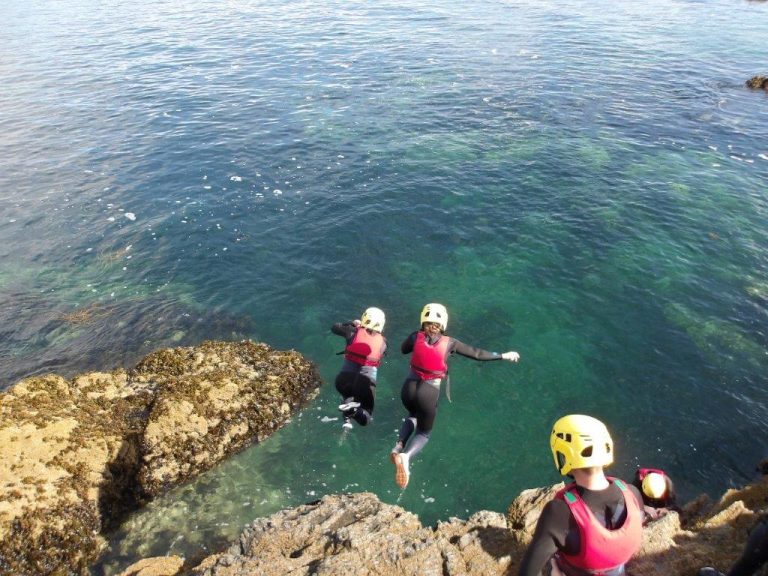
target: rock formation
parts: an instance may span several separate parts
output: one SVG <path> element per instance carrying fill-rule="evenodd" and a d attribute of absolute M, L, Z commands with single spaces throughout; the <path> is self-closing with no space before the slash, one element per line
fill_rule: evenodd
<path fill-rule="evenodd" d="M 758 76 L 751 77 L 746 83 L 747 87 L 754 89 L 763 89 L 768 90 L 768 77 L 764 76 Z"/>
<path fill-rule="evenodd" d="M 399 507 L 381 503 L 375 495 L 368 493 L 326 496 L 318 501 L 257 520 L 243 532 L 238 542 L 222 553 L 210 556 L 188 573 L 193 576 L 275 576 L 289 574 L 293 576 L 393 576 L 434 574 L 444 576 L 511 576 L 515 574 L 543 507 L 560 485 L 525 491 L 512 502 L 506 515 L 484 511 L 474 514 L 466 521 L 454 519 L 431 528 L 422 526 L 417 517 Z M 729 566 L 742 551 L 748 530 L 759 516 L 768 510 L 768 482 L 764 481 L 740 490 L 729 491 L 719 502 L 713 504 L 705 496 L 689 504 L 683 511 L 684 525 L 677 513 L 672 512 L 646 526 L 641 550 L 628 565 L 628 573 L 637 576 L 692 576 L 703 565 Z"/>
<path fill-rule="evenodd" d="M 286 423 L 293 412 L 314 395 L 321 381 L 313 365 L 296 352 L 273 351 L 269 346 L 248 341 L 239 343 L 205 342 L 196 347 L 161 350 L 146 357 L 132 370 L 85 374 L 69 380 L 54 375 L 25 379 L 0 396 L 0 574 L 84 574 L 104 543 L 99 534 L 143 501 L 214 466 L 225 457 L 265 437 Z"/>

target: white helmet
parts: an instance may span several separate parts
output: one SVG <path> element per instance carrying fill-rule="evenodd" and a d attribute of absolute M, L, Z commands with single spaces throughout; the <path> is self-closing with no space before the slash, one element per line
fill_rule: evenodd
<path fill-rule="evenodd" d="M 443 305 L 436 303 L 430 303 L 425 305 L 421 313 L 420 320 L 421 324 L 428 322 L 433 322 L 439 324 L 441 329 L 444 333 L 447 328 L 448 314 L 446 309 Z"/>
<path fill-rule="evenodd" d="M 361 316 L 361 326 L 368 329 L 382 332 L 385 324 L 385 314 L 381 309 L 374 307 L 368 307 Z"/>

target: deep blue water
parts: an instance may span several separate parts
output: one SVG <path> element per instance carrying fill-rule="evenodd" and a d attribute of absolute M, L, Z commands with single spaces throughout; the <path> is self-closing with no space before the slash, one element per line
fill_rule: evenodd
<path fill-rule="evenodd" d="M 660 0 L 618 3 L 603 1 L 355 2 L 195 1 L 182 3 L 7 0 L 0 7 L 0 296 L 0 385 L 4 388 L 26 375 L 128 366 L 152 349 L 216 338 L 252 338 L 299 351 L 317 363 L 327 383 L 318 399 L 280 433 L 133 516 L 112 543 L 107 573 L 145 554 L 195 554 L 218 547 L 254 517 L 341 490 L 370 490 L 417 513 L 426 523 L 483 509 L 502 510 L 521 489 L 557 481 L 548 448 L 548 428 L 564 412 L 586 412 L 607 421 L 617 444 L 616 474 L 630 475 L 638 463 L 666 468 L 685 498 L 747 482 L 765 455 L 768 351 L 768 93 L 745 89 L 744 80 L 767 70 L 768 3 Z M 403 413 L 398 391 L 408 363 L 397 351 L 427 301 L 443 302 L 452 314 L 448 332 L 470 345 L 522 353 L 520 365 L 452 359 L 453 403 L 442 402 L 432 441 L 414 464 L 412 484 L 402 494 L 395 488 L 387 456 Z M 392 353 L 381 370 L 375 426 L 341 437 L 332 383 L 343 342 L 328 331 L 333 322 L 357 317 L 367 305 L 384 308 Z"/>

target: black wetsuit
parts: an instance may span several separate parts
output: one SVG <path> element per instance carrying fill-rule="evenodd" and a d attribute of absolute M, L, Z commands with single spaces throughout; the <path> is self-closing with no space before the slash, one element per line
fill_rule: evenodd
<path fill-rule="evenodd" d="M 404 383 L 401 390 L 401 401 L 409 413 L 400 430 L 399 441 L 404 446 L 415 430 L 417 437 L 406 451 L 412 456 L 419 452 L 427 442 L 435 421 L 440 391 L 440 379 L 424 380 L 411 370 Z M 469 346 L 449 336 L 443 335 L 438 337 L 426 337 L 428 343 L 433 346 L 440 338 L 448 338 L 450 342 L 446 352 L 448 356 L 454 353 L 480 361 L 502 360 L 501 354 Z M 400 347 L 403 354 L 412 354 L 418 331 L 409 335 Z"/>
<path fill-rule="evenodd" d="M 752 530 L 749 536 L 746 546 L 741 556 L 727 573 L 727 576 L 751 576 L 762 566 L 768 562 L 768 517 L 764 517 Z"/>
<path fill-rule="evenodd" d="M 570 555 L 578 554 L 580 547 L 580 531 L 565 500 L 555 499 L 545 505 L 537 524 L 533 538 L 523 558 L 518 576 L 540 576 L 554 554 L 560 552 Z M 607 489 L 596 491 L 577 486 L 576 490 L 598 521 L 610 529 L 620 528 L 626 518 L 626 509 L 624 497 L 620 488 L 612 482 Z M 642 510 L 642 497 L 635 486 L 628 486 Z M 625 573 L 623 568 L 615 572 L 611 572 L 612 576 L 619 576 Z M 576 576 L 578 572 L 568 573 L 569 576 Z"/>
<path fill-rule="evenodd" d="M 358 423 L 364 426 L 370 422 L 374 410 L 375 390 L 378 370 L 376 366 L 365 366 L 349 360 L 345 358 L 344 363 L 335 380 L 335 386 L 338 392 L 342 395 L 343 399 L 352 398 L 362 405 L 352 416 Z M 358 327 L 351 322 L 334 324 L 331 329 L 333 333 L 344 337 L 348 346 L 357 334 Z M 384 339 L 383 356 L 386 350 L 386 339 Z"/>

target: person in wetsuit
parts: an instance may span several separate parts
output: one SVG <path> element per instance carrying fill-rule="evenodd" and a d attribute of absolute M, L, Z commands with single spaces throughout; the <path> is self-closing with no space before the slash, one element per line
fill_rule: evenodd
<path fill-rule="evenodd" d="M 625 575 L 625 564 L 639 549 L 642 543 L 643 501 L 637 488 L 618 479 L 605 476 L 603 467 L 613 463 L 613 442 L 605 425 L 593 417 L 582 415 L 569 415 L 559 419 L 554 425 L 550 437 L 550 443 L 556 467 L 562 475 L 570 475 L 574 481 L 564 487 L 542 510 L 531 542 L 522 560 L 518 576 L 538 576 L 543 573 L 570 576 L 620 576 Z"/>
<path fill-rule="evenodd" d="M 472 347 L 444 334 L 447 327 L 448 316 L 446 308 L 442 304 L 431 303 L 424 306 L 420 317 L 421 329 L 408 336 L 401 346 L 402 354 L 412 354 L 410 371 L 402 387 L 401 400 L 408 413 L 402 424 L 397 441 L 389 456 L 396 469 L 395 479 L 400 488 L 406 488 L 410 475 L 410 460 L 427 445 L 436 416 L 441 384 L 447 374 L 447 358 L 454 353 L 481 361 L 509 360 L 516 363 L 519 359 L 519 353 L 511 351 L 501 354 Z"/>
<path fill-rule="evenodd" d="M 670 510 L 680 513 L 681 509 L 676 505 L 676 495 L 671 478 L 662 470 L 650 468 L 638 468 L 633 479 L 632 483 L 640 492 L 643 500 L 646 522 L 658 519 L 667 514 Z"/>
<path fill-rule="evenodd" d="M 763 517 L 753 529 L 750 534 L 743 552 L 741 556 L 725 575 L 714 568 L 710 567 L 706 567 L 699 570 L 698 576 L 752 576 L 757 570 L 768 562 L 768 517 Z"/>
<path fill-rule="evenodd" d="M 364 427 L 371 422 L 373 414 L 378 367 L 386 350 L 386 340 L 382 334 L 385 322 L 385 314 L 380 308 L 370 307 L 365 310 L 360 319 L 350 322 L 334 324 L 331 329 L 333 333 L 344 337 L 347 344 L 343 353 L 345 358 L 342 367 L 335 380 L 335 387 L 344 400 L 338 407 L 344 417 L 343 430 L 352 430 L 352 418 Z"/>

